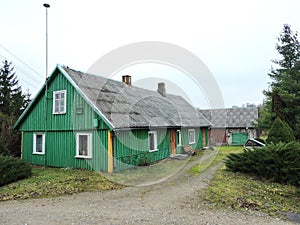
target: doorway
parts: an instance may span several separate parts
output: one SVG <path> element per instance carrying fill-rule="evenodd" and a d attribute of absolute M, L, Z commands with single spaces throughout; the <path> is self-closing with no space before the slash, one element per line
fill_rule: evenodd
<path fill-rule="evenodd" d="M 176 154 L 176 130 L 172 129 L 170 131 L 170 155 L 172 155 Z"/>

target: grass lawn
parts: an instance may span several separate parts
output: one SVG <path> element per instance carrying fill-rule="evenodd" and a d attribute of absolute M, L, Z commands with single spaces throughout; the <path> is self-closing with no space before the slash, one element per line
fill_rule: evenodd
<path fill-rule="evenodd" d="M 239 209 L 250 209 L 262 211 L 273 215 L 279 212 L 295 212 L 300 213 L 300 190 L 291 185 L 284 185 L 257 179 L 254 177 L 239 173 L 233 173 L 225 170 L 225 166 L 220 170 L 219 170 L 214 178 L 211 182 L 204 199 L 216 206 L 224 206 Z"/>
<path fill-rule="evenodd" d="M 156 183 L 161 182 L 177 173 L 177 172 L 181 171 L 184 166 L 191 161 L 195 160 L 196 156 L 194 157 L 190 157 L 184 160 L 169 159 L 165 159 L 151 165 L 147 166 L 143 166 L 135 167 L 115 173 L 109 174 L 105 174 L 103 175 L 114 182 L 119 183 L 123 185 L 135 186 L 136 185 L 148 185 Z M 200 155 L 197 156 L 200 157 Z"/>
<path fill-rule="evenodd" d="M 88 191 L 95 191 L 116 189 L 121 188 L 121 185 L 112 182 L 101 176 L 95 171 L 52 168 L 37 167 L 33 167 L 32 171 L 32 175 L 30 178 L 18 181 L 7 185 L 0 188 L 0 201 L 19 199 L 37 198 L 46 197 L 52 197 L 66 195 Z"/>
<path fill-rule="evenodd" d="M 0 187 L 0 201 L 19 199 L 37 198 L 46 197 L 52 197 L 66 195 L 88 191 L 94 191 L 116 189 L 121 188 L 125 185 L 147 185 L 163 181 L 180 171 L 186 164 L 195 160 L 203 155 L 203 151 L 199 151 L 196 156 L 185 159 L 186 160 L 166 159 L 162 160 L 149 166 L 134 167 L 117 173 L 107 174 L 109 173 L 100 173 L 93 171 L 84 170 L 42 167 L 34 166 L 32 170 L 32 177 Z"/>
<path fill-rule="evenodd" d="M 290 185 L 283 185 L 265 180 L 260 180 L 254 177 L 239 173 L 235 173 L 227 171 L 225 166 L 220 169 L 212 180 L 206 193 L 204 200 L 212 206 L 223 207 L 229 207 L 237 209 L 249 209 L 262 211 L 272 215 L 283 212 L 293 212 L 300 213 L 300 190 L 294 186 Z M 221 147 L 218 154 L 215 159 L 215 162 L 220 162 L 227 154 L 242 151 L 240 146 L 240 150 L 236 147 L 232 147 Z"/>
<path fill-rule="evenodd" d="M 243 151 L 243 148 L 240 146 L 216 146 L 215 148 L 214 146 L 213 154 L 211 154 L 211 151 L 213 150 L 205 150 L 203 154 L 204 154 L 203 160 L 200 161 L 200 163 L 190 169 L 189 172 L 193 175 L 197 176 L 198 175 L 202 172 L 204 171 L 211 166 L 212 166 L 218 163 L 224 159 L 228 154 L 235 153 L 239 153 Z M 205 155 L 209 155 L 209 157 L 205 157 Z"/>
<path fill-rule="evenodd" d="M 0 201 L 19 199 L 50 197 L 60 196 L 89 191 L 94 191 L 116 189 L 122 188 L 125 185 L 145 185 L 160 182 L 176 173 L 190 161 L 194 161 L 194 157 L 184 160 L 174 160 L 166 159 L 154 164 L 147 166 L 135 167 L 116 173 L 109 174 L 107 173 L 100 173 L 93 171 L 84 170 L 42 167 L 33 166 L 32 175 L 30 178 L 22 180 L 0 187 Z"/>
<path fill-rule="evenodd" d="M 0 201 L 19 199 L 50 197 L 66 195 L 88 191 L 94 191 L 118 189 L 125 185 L 148 184 L 159 182 L 177 172 L 187 164 L 200 158 L 200 163 L 190 169 L 189 172 L 192 176 L 196 176 L 211 166 L 220 162 L 230 153 L 238 153 L 243 151 L 242 147 L 222 146 L 213 150 L 198 151 L 196 156 L 191 157 L 189 160 L 163 160 L 158 163 L 145 167 L 138 167 L 126 170 L 119 173 L 109 174 L 100 174 L 94 171 L 52 168 L 37 167 L 33 167 L 32 174 L 30 178 L 9 184 L 0 188 Z M 219 207 L 228 207 L 238 209 L 249 209 L 262 211 L 271 214 L 276 214 L 276 212 L 295 212 L 300 213 L 300 190 L 293 186 L 285 185 L 259 180 L 253 177 L 238 173 L 233 173 L 225 170 L 225 166 L 216 173 L 205 193 L 203 201 L 206 206 Z"/>

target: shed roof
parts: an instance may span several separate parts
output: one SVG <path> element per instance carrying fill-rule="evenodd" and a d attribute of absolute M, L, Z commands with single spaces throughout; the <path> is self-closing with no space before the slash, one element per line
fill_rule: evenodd
<path fill-rule="evenodd" d="M 84 94 L 110 122 L 115 129 L 137 127 L 206 127 L 211 125 L 209 121 L 196 109 L 180 96 L 169 94 L 163 96 L 157 92 L 148 90 L 141 88 L 128 85 L 122 82 L 117 81 L 99 76 L 81 72 L 65 67 L 61 67 L 66 73 L 75 83 Z"/>
<path fill-rule="evenodd" d="M 232 108 L 220 109 L 200 110 L 200 111 L 204 117 L 205 116 L 212 123 L 212 127 L 219 128 L 251 128 L 255 127 L 255 123 L 258 118 L 258 108 L 256 107 L 245 107 L 241 108 Z"/>

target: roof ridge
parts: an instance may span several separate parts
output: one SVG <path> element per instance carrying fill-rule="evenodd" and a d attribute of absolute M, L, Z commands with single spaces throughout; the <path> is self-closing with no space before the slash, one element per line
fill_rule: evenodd
<path fill-rule="evenodd" d="M 102 76 L 103 75 L 94 74 L 86 72 L 82 72 L 82 71 L 71 68 L 67 66 L 61 66 L 66 70 L 70 70 L 77 73 L 81 73 L 83 75 L 93 76 L 95 77 L 104 79 L 121 84 L 125 87 L 141 90 L 153 93 L 162 97 L 161 94 L 156 91 L 148 89 L 142 87 L 134 86 L 129 86 L 123 82 L 121 81 L 106 77 Z M 179 97 L 185 100 L 182 96 L 169 93 L 166 93 L 166 97 L 171 96 L 175 97 Z"/>
<path fill-rule="evenodd" d="M 134 86 L 130 87 L 123 82 L 93 74 L 81 72 L 58 64 L 50 76 L 46 83 L 51 82 L 60 74 L 66 78 L 76 90 L 100 117 L 103 119 L 110 129 L 116 129 L 132 127 L 147 127 L 151 126 L 156 127 L 206 127 L 212 124 L 191 104 L 181 96 L 168 94 L 164 97 L 158 92 L 147 89 Z M 30 104 L 19 118 L 14 125 L 15 129 L 19 127 L 25 117 L 42 95 L 46 84 L 45 82 L 41 89 Z M 105 83 L 108 79 L 107 85 L 103 89 L 101 85 Z M 98 101 L 99 94 L 101 94 L 102 101 Z M 125 92 L 122 95 L 118 94 L 120 90 Z M 87 75 L 86 79 L 82 79 L 83 75 Z M 110 101 L 113 100 L 113 105 Z M 97 92 L 93 91 L 94 88 Z"/>

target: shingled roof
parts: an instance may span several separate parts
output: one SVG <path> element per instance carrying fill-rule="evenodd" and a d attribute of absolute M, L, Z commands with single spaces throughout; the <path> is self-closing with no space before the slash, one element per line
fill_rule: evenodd
<path fill-rule="evenodd" d="M 204 110 L 200 110 L 200 111 L 204 117 L 205 116 L 212 123 L 212 127 L 219 128 L 250 128 L 255 127 L 254 123 L 258 118 L 258 108 L 254 107 L 244 107 L 242 108 L 234 108 L 218 109 Z"/>
<path fill-rule="evenodd" d="M 61 67 L 66 73 L 75 83 L 84 94 L 92 103 L 106 118 L 112 124 L 114 129 L 148 127 L 207 127 L 212 124 L 196 109 L 180 96 L 168 94 L 163 96 L 157 92 L 144 89 L 128 85 L 122 82 L 78 71 L 65 67 Z"/>

